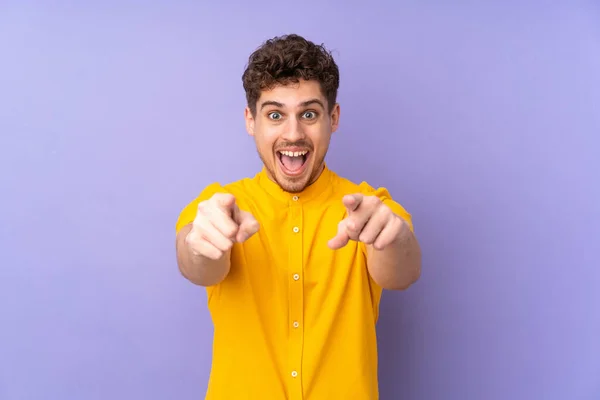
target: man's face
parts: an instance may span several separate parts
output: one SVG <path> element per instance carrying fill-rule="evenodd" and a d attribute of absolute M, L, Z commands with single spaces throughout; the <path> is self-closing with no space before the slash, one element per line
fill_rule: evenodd
<path fill-rule="evenodd" d="M 329 113 L 327 101 L 323 95 L 318 82 L 302 80 L 297 84 L 281 85 L 262 93 L 256 104 L 256 115 L 253 117 L 248 107 L 245 112 L 246 126 L 249 134 L 254 136 L 259 155 L 266 168 L 270 178 L 276 182 L 287 192 L 299 192 L 316 180 L 322 171 L 331 136 L 338 126 L 340 110 L 337 103 Z"/>

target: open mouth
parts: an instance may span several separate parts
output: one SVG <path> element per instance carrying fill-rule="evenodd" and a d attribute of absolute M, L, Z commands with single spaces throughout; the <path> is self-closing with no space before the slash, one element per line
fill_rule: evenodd
<path fill-rule="evenodd" d="M 279 159 L 281 168 L 286 175 L 298 175 L 302 173 L 305 169 L 310 153 L 308 150 L 296 151 L 291 151 L 283 150 L 277 152 L 278 158 Z"/>

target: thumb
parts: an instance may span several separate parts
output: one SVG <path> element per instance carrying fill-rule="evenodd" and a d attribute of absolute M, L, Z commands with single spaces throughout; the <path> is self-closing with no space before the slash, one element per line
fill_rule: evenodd
<path fill-rule="evenodd" d="M 236 221 L 239 225 L 238 232 L 236 236 L 236 241 L 240 243 L 245 241 L 253 235 L 259 231 L 260 225 L 251 213 L 237 209 Z"/>
<path fill-rule="evenodd" d="M 346 227 L 346 220 L 342 220 L 338 225 L 338 231 L 335 237 L 334 237 L 328 241 L 328 245 L 331 249 L 336 250 L 342 248 L 349 242 L 350 238 L 347 232 Z"/>
<path fill-rule="evenodd" d="M 343 197 L 342 202 L 349 212 L 353 212 L 354 211 L 359 207 L 362 202 L 364 196 L 362 194 L 356 193 L 358 194 L 353 194 L 347 195 Z"/>

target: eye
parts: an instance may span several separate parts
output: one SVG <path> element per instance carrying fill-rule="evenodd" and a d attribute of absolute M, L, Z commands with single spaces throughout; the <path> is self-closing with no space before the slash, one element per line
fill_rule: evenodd
<path fill-rule="evenodd" d="M 313 111 L 308 111 L 303 114 L 304 119 L 305 118 L 308 119 L 312 119 L 316 118 L 317 114 Z"/>
<path fill-rule="evenodd" d="M 278 120 L 282 118 L 281 114 L 277 112 L 272 112 L 268 114 L 268 117 L 273 120 Z"/>

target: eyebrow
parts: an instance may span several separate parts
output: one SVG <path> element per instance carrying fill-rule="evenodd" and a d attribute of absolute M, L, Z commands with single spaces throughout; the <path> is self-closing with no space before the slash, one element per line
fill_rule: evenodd
<path fill-rule="evenodd" d="M 318 99 L 315 98 L 301 103 L 301 106 L 305 107 L 309 105 L 316 104 L 320 105 L 323 109 L 325 108 L 324 104 Z"/>
<path fill-rule="evenodd" d="M 274 101 L 265 101 L 265 102 L 261 104 L 261 109 L 262 109 L 267 106 L 274 106 L 279 108 L 283 108 L 284 106 L 282 103 Z"/>
<path fill-rule="evenodd" d="M 316 99 L 311 99 L 300 103 L 300 106 L 304 107 L 308 106 L 312 104 L 316 104 L 320 105 L 323 109 L 325 108 L 323 103 L 318 99 L 314 98 Z M 283 108 L 285 104 L 275 101 L 265 101 L 265 102 L 261 104 L 261 109 L 262 109 L 267 106 L 274 106 L 279 108 Z"/>

